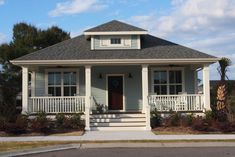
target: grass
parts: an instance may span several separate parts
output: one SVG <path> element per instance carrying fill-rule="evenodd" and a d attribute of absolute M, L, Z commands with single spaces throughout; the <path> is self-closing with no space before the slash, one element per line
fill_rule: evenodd
<path fill-rule="evenodd" d="M 73 131 L 69 132 L 55 133 L 48 134 L 38 133 L 29 133 L 17 135 L 12 134 L 8 134 L 4 132 L 0 132 L 0 137 L 20 137 L 35 136 L 82 136 L 84 133 L 84 131 Z"/>
<path fill-rule="evenodd" d="M 151 131 L 156 135 L 185 135 L 186 134 L 187 135 L 192 133 L 179 132 L 169 131 L 168 131 Z"/>
<path fill-rule="evenodd" d="M 232 140 L 125 140 L 107 141 L 44 141 L 26 142 L 0 142 L 0 152 L 4 152 L 8 151 L 19 150 L 31 149 L 35 148 L 60 145 L 73 144 L 90 144 L 109 143 L 172 143 L 187 142 L 191 143 L 200 142 L 235 142 L 235 139 L 230 139 Z"/>
<path fill-rule="evenodd" d="M 72 142 L 70 141 L 38 141 L 36 142 L 0 142 L 0 152 L 7 151 L 17 150 L 26 149 L 30 149 L 39 147 L 52 146 L 57 145 L 72 144 Z"/>

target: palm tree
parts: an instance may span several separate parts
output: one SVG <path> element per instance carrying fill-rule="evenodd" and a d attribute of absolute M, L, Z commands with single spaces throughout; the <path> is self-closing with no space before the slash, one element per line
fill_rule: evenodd
<path fill-rule="evenodd" d="M 231 60 L 228 58 L 223 57 L 219 62 L 219 67 L 217 69 L 221 77 L 220 81 L 218 85 L 217 92 L 217 100 L 216 107 L 219 113 L 222 113 L 224 115 L 225 112 L 226 114 L 226 108 L 227 92 L 227 85 L 225 80 L 229 78 L 227 76 L 226 74 L 228 70 L 228 68 L 231 64 Z M 218 115 L 221 116 L 221 114 Z"/>

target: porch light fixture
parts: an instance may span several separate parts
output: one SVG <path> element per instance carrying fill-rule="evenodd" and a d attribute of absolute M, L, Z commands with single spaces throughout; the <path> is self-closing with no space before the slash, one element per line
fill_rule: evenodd
<path fill-rule="evenodd" d="M 100 79 L 104 78 L 103 77 L 101 73 L 100 73 L 98 77 Z"/>
<path fill-rule="evenodd" d="M 133 78 L 132 74 L 130 72 L 128 75 L 128 78 Z"/>

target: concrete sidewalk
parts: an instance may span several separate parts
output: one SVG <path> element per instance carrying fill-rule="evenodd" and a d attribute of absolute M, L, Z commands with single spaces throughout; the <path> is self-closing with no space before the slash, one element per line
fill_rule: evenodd
<path fill-rule="evenodd" d="M 150 131 L 89 131 L 91 132 L 87 132 L 82 136 L 47 136 L 17 137 L 0 137 L 0 142 L 21 141 L 88 141 L 86 142 L 93 141 L 123 141 L 132 141 L 144 140 L 149 141 L 147 140 L 156 141 L 185 140 L 235 140 L 235 134 L 211 134 L 205 135 L 207 134 L 199 135 L 156 135 L 154 134 Z"/>

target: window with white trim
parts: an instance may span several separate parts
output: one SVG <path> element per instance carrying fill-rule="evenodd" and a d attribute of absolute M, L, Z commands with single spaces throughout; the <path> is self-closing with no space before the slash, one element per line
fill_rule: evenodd
<path fill-rule="evenodd" d="M 154 70 L 153 73 L 153 83 L 152 88 L 154 93 L 155 93 L 158 95 L 165 95 L 172 94 L 170 95 L 182 93 L 183 87 L 182 70 Z"/>
<path fill-rule="evenodd" d="M 48 71 L 47 75 L 48 77 L 47 91 L 48 95 L 55 96 L 73 96 L 77 94 L 78 89 L 77 85 L 78 87 L 77 79 L 78 79 L 76 71 L 70 71 L 67 70 L 63 71 Z"/>

